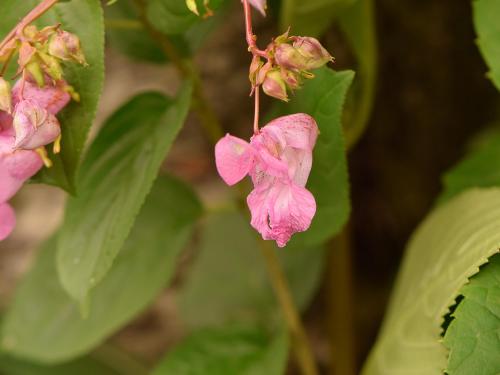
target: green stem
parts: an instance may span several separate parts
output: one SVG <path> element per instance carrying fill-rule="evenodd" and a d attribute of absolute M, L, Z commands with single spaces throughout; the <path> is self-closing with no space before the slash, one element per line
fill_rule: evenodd
<path fill-rule="evenodd" d="M 299 364 L 304 375 L 318 375 L 315 363 L 305 330 L 292 297 L 288 283 L 279 261 L 270 242 L 259 239 L 260 246 L 266 262 L 267 271 L 292 337 L 293 347 Z M 135 0 L 141 11 L 140 18 L 149 34 L 160 43 L 166 55 L 178 69 L 182 76 L 193 81 L 193 105 L 206 132 L 214 145 L 223 135 L 222 128 L 215 113 L 204 96 L 201 80 L 195 68 L 183 60 L 167 36 L 157 31 L 149 22 L 146 16 L 143 0 Z M 244 206 L 239 209 L 245 210 Z"/>

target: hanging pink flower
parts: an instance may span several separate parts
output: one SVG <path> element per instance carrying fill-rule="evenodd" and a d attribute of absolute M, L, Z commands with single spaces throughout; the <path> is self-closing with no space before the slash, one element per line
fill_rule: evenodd
<path fill-rule="evenodd" d="M 63 89 L 68 84 L 64 81 L 60 81 L 55 84 L 50 83 L 50 79 L 46 79 L 46 86 L 41 87 L 29 80 L 25 80 L 24 87 L 21 80 L 20 80 L 15 84 L 12 90 L 12 96 L 15 105 L 24 99 L 29 100 L 46 110 L 51 114 L 55 115 L 67 105 L 71 98 L 70 94 Z M 21 88 L 22 90 L 22 96 L 21 93 Z"/>
<path fill-rule="evenodd" d="M 316 205 L 314 197 L 305 187 L 312 165 L 312 154 L 318 134 L 317 124 L 311 116 L 301 113 L 277 118 L 262 128 L 259 133 L 252 137 L 250 143 L 228 134 L 218 142 L 215 148 L 216 163 L 219 174 L 228 185 L 233 185 L 243 179 L 248 173 L 251 177 L 255 188 L 246 199 L 252 215 L 251 224 L 266 240 L 275 240 L 280 247 L 284 247 L 294 233 L 307 230 L 316 211 Z"/>

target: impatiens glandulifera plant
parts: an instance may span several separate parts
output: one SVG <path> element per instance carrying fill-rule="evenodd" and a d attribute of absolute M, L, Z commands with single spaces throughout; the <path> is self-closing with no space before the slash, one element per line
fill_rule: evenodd
<path fill-rule="evenodd" d="M 269 96 L 288 102 L 288 91 L 299 89 L 303 79 L 310 79 L 314 77 L 310 70 L 319 68 L 334 59 L 315 38 L 289 36 L 287 32 L 273 40 L 264 51 L 256 46 L 256 37 L 253 33 L 250 3 L 265 15 L 266 2 L 243 0 L 248 48 L 253 57 L 250 68 L 251 93 L 255 98 L 253 133 L 250 143 L 228 134 L 218 142 L 215 148 L 216 164 L 220 175 L 228 185 L 233 185 L 242 180 L 249 173 L 255 188 L 246 199 L 252 215 L 251 224 L 262 236 L 264 240 L 275 240 L 279 247 L 284 247 L 294 233 L 307 230 L 316 211 L 316 203 L 314 197 L 305 187 L 312 165 L 312 155 L 319 129 L 314 119 L 309 115 L 302 113 L 284 116 L 274 120 L 260 130 L 259 124 L 260 102 L 260 88 Z"/>
<path fill-rule="evenodd" d="M 78 36 L 63 30 L 61 25 L 47 26 L 40 30 L 31 23 L 43 14 L 51 2 L 44 1 L 14 28 L 14 32 L 10 33 L 0 44 L 0 60 L 1 64 L 0 79 L 0 204 L 4 213 L 0 218 L 0 240 L 5 239 L 11 232 L 15 224 L 15 216 L 7 202 L 20 189 L 24 182 L 36 174 L 44 165 L 49 168 L 53 166 L 45 147 L 52 143 L 54 155 L 59 153 L 62 136 L 59 122 L 56 117 L 57 113 L 65 107 L 72 98 L 79 102 L 79 95 L 64 79 L 64 71 L 60 63 L 67 61 L 86 64 Z M 16 77 L 19 77 L 13 88 L 3 76 L 7 70 L 9 64 L 17 58 Z"/>

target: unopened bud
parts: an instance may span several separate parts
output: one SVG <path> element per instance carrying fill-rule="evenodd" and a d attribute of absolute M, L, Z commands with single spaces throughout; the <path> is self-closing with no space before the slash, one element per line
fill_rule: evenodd
<path fill-rule="evenodd" d="M 256 87 L 257 83 L 258 74 L 263 65 L 262 61 L 261 61 L 260 57 L 256 56 L 254 56 L 251 63 L 249 70 L 249 79 L 252 85 L 252 87 Z"/>
<path fill-rule="evenodd" d="M 273 69 L 268 72 L 266 76 L 262 85 L 264 92 L 268 95 L 284 101 L 288 101 L 288 97 L 287 94 L 285 81 L 283 79 L 279 70 Z"/>
<path fill-rule="evenodd" d="M 8 81 L 7 81 L 2 77 L 0 77 L 0 111 L 5 111 L 3 112 L 11 113 L 12 111 L 12 104 L 11 87 Z"/>
<path fill-rule="evenodd" d="M 30 74 L 31 78 L 36 82 L 39 87 L 43 87 L 45 84 L 45 79 L 44 74 L 41 68 L 39 63 L 35 61 L 28 63 L 25 67 L 26 71 Z"/>
<path fill-rule="evenodd" d="M 39 52 L 39 55 L 44 64 L 43 69 L 50 77 L 57 81 L 62 80 L 63 75 L 63 71 L 61 66 L 57 58 L 54 57 L 45 53 Z"/>
<path fill-rule="evenodd" d="M 83 65 L 86 65 L 86 61 L 81 46 L 79 38 L 75 35 L 71 33 L 64 31 L 60 31 L 53 35 L 49 42 L 49 54 L 62 60 L 73 60 Z"/>
<path fill-rule="evenodd" d="M 286 69 L 281 69 L 281 75 L 285 83 L 290 90 L 295 90 L 299 88 L 301 83 L 299 74 L 298 74 L 293 71 Z"/>
<path fill-rule="evenodd" d="M 59 137 L 61 131 L 59 123 L 55 116 L 51 114 L 46 110 L 29 100 L 23 100 L 16 105 L 13 117 L 13 125 L 15 133 L 15 141 L 14 148 L 19 149 L 33 150 L 53 142 Z"/>
<path fill-rule="evenodd" d="M 32 62 L 34 56 L 36 52 L 36 50 L 31 44 L 27 42 L 22 42 L 19 51 L 18 61 L 19 69 L 20 71 L 24 69 L 30 62 Z"/>
<path fill-rule="evenodd" d="M 332 56 L 329 53 L 321 44 L 317 39 L 310 37 L 294 37 L 293 47 L 307 60 L 307 68 L 304 70 L 316 69 L 321 67 L 329 62 L 334 60 Z"/>

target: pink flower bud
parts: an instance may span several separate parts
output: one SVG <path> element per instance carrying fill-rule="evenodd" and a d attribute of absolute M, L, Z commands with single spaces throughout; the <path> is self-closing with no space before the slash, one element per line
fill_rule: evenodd
<path fill-rule="evenodd" d="M 266 16 L 267 1 L 265 0 L 249 0 L 249 3 L 256 9 L 264 16 Z"/>
<path fill-rule="evenodd" d="M 287 69 L 281 69 L 281 75 L 287 87 L 291 90 L 295 90 L 299 88 L 301 83 L 299 74 Z"/>
<path fill-rule="evenodd" d="M 266 76 L 262 85 L 263 91 L 268 95 L 284 101 L 288 101 L 288 99 L 285 82 L 282 77 L 280 71 L 276 69 L 273 69 L 268 72 Z"/>
<path fill-rule="evenodd" d="M 70 99 L 70 94 L 65 89 L 68 84 L 64 81 L 58 81 L 56 85 L 51 85 L 47 84 L 42 87 L 40 87 L 36 84 L 28 80 L 23 83 L 20 79 L 14 86 L 12 91 L 13 99 L 15 104 L 19 102 L 23 99 L 27 99 L 36 104 L 40 107 L 45 109 L 51 114 L 55 115 L 69 103 Z M 23 90 L 22 95 L 21 94 L 21 89 Z"/>
<path fill-rule="evenodd" d="M 259 56 L 254 56 L 251 63 L 249 70 L 249 79 L 252 84 L 252 87 L 256 87 L 257 83 L 258 74 L 263 65 L 263 64 Z"/>
<path fill-rule="evenodd" d="M 22 42 L 21 46 L 19 50 L 18 63 L 19 67 L 19 71 L 23 70 L 32 60 L 32 59 L 36 52 L 36 50 L 30 43 L 26 42 Z"/>
<path fill-rule="evenodd" d="M 321 67 L 329 62 L 334 60 L 332 56 L 329 53 L 321 44 L 317 39 L 310 37 L 293 37 L 294 41 L 293 46 L 307 61 L 307 68 L 304 70 L 316 69 Z"/>
<path fill-rule="evenodd" d="M 11 88 L 9 82 L 7 81 L 2 77 L 0 77 L 0 111 L 5 111 L 3 112 L 11 113 L 12 109 Z"/>
<path fill-rule="evenodd" d="M 62 60 L 73 60 L 81 64 L 85 65 L 86 61 L 82 50 L 79 38 L 75 35 L 71 33 L 64 31 L 59 31 L 50 39 L 49 44 L 49 54 Z"/>
<path fill-rule="evenodd" d="M 32 101 L 25 99 L 17 104 L 14 113 L 13 125 L 15 132 L 15 141 L 14 148 L 18 149 L 33 150 L 53 142 L 59 137 L 61 131 L 59 123 L 56 117 Z"/>
<path fill-rule="evenodd" d="M 276 63 L 283 68 L 287 69 L 300 70 L 307 70 L 307 59 L 299 53 L 299 51 L 291 45 L 287 43 L 283 43 L 276 46 L 275 57 Z"/>

